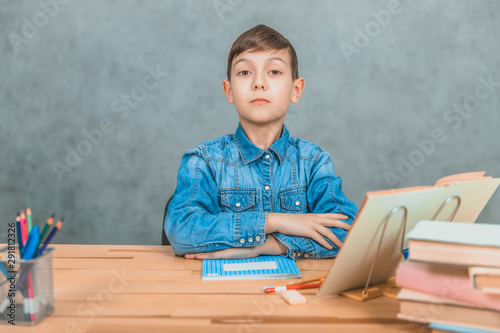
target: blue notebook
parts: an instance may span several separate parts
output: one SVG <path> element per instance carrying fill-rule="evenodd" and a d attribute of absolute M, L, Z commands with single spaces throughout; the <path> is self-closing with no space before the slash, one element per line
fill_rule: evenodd
<path fill-rule="evenodd" d="M 202 280 L 226 280 L 231 279 L 235 280 L 252 279 L 294 278 L 300 278 L 301 274 L 294 260 L 281 256 L 260 256 L 255 258 L 243 259 L 207 259 L 203 260 L 202 275 Z"/>
<path fill-rule="evenodd" d="M 496 333 L 500 332 L 500 331 L 474 328 L 463 326 L 452 325 L 436 323 L 431 323 L 428 328 L 435 329 L 443 330 L 447 331 L 459 333 Z"/>

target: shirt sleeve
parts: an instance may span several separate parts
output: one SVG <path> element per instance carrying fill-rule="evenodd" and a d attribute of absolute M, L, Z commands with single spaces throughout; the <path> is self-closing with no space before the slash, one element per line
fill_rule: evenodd
<path fill-rule="evenodd" d="M 195 148 L 185 153 L 182 159 L 177 179 L 177 187 L 168 208 L 164 228 L 175 254 L 182 255 L 189 253 L 209 252 L 234 247 L 249 247 L 263 244 L 267 239 L 265 234 L 266 212 L 225 213 L 221 211 L 218 201 L 218 195 L 217 186 L 209 166 L 201 148 Z"/>
<path fill-rule="evenodd" d="M 327 213 L 339 213 L 348 216 L 348 220 L 342 220 L 351 225 L 358 209 L 356 205 L 348 199 L 342 191 L 342 181 L 341 177 L 337 177 L 334 172 L 334 167 L 329 155 L 326 151 L 321 150 L 318 154 L 316 163 L 313 166 L 306 193 L 308 202 L 309 211 L 316 214 Z M 319 244 L 315 241 L 309 238 L 294 236 L 290 236 L 274 232 L 273 236 L 286 246 L 288 247 L 287 256 L 298 259 L 301 258 L 313 259 L 320 258 L 331 258 L 337 255 L 339 248 L 326 238 L 329 243 L 333 245 L 333 249 L 329 250 Z M 338 237 L 340 241 L 344 241 L 347 231 L 340 228 L 328 228 Z"/>

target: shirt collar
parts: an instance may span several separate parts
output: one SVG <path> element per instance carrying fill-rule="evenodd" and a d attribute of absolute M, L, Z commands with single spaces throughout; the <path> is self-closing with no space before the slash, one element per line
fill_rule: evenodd
<path fill-rule="evenodd" d="M 244 163 L 247 164 L 259 158 L 265 151 L 256 146 L 249 140 L 241 127 L 241 124 L 239 124 L 235 134 L 236 143 L 241 157 Z M 286 155 L 286 151 L 288 143 L 289 137 L 289 131 L 283 123 L 283 128 L 282 132 L 281 137 L 272 144 L 268 149 L 272 151 L 277 155 L 280 165 L 282 163 Z"/>

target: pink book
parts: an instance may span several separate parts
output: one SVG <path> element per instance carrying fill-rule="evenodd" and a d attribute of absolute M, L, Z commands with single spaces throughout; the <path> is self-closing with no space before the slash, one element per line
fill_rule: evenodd
<path fill-rule="evenodd" d="M 401 287 L 430 294 L 444 298 L 468 303 L 476 306 L 500 311 L 500 295 L 488 294 L 483 293 L 474 289 L 468 275 L 468 267 L 466 266 L 439 264 L 410 261 L 401 263 L 397 269 L 396 278 L 396 284 Z"/>

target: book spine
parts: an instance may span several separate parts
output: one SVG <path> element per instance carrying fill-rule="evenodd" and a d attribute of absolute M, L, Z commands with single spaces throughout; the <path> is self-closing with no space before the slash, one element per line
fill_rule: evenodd
<path fill-rule="evenodd" d="M 464 274 L 448 274 L 442 271 L 436 271 L 431 264 L 409 262 L 405 262 L 399 265 L 396 275 L 396 284 L 401 287 L 430 294 L 446 299 L 459 301 L 486 308 L 500 311 L 500 295 L 492 295 L 483 293 L 473 289 L 472 285 L 466 273 Z"/>

